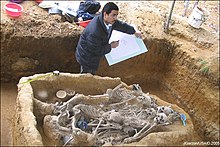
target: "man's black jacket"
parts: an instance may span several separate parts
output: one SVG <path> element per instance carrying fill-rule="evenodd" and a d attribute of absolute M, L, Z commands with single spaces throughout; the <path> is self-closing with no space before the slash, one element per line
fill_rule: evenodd
<path fill-rule="evenodd" d="M 110 35 L 108 35 L 108 32 L 105 25 L 103 21 L 103 15 L 101 14 L 92 19 L 92 20 L 87 26 L 82 33 L 79 40 L 78 44 L 76 48 L 76 58 L 78 63 L 83 66 L 88 67 L 88 68 L 97 70 L 99 65 L 100 60 L 103 56 L 111 51 L 111 46 L 108 42 L 111 34 L 113 29 L 119 31 L 129 34 L 134 34 L 135 32 L 134 28 L 126 23 L 123 22 L 118 20 L 112 25 L 112 30 L 110 31 Z"/>

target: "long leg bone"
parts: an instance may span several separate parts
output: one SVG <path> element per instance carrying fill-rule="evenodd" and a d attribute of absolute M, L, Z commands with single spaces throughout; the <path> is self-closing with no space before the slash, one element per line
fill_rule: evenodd
<path fill-rule="evenodd" d="M 135 137 L 138 139 L 142 138 L 148 134 L 152 131 L 153 131 L 153 130 L 157 125 L 158 127 L 157 123 L 152 123 L 154 124 L 149 127 L 151 128 L 149 128 L 144 132 L 142 134 L 138 134 L 140 135 Z"/>
<path fill-rule="evenodd" d="M 117 103 L 111 104 L 109 105 L 110 107 L 122 105 L 126 105 L 127 102 L 128 104 L 128 102 L 133 100 L 137 98 L 135 96 L 134 98 L 128 99 L 124 101 Z"/>
<path fill-rule="evenodd" d="M 71 136 L 64 144 L 63 146 L 66 146 L 72 139 L 73 141 L 73 136 Z"/>
<path fill-rule="evenodd" d="M 56 111 L 59 111 L 64 109 L 62 108 L 66 108 L 66 110 L 71 110 L 73 107 L 74 106 L 77 104 L 79 104 L 82 99 L 86 97 L 87 96 L 85 96 L 82 94 L 76 94 L 75 96 L 70 99 L 62 105 L 58 107 Z"/>
<path fill-rule="evenodd" d="M 99 123 L 93 133 L 95 135 L 97 135 L 97 131 L 100 125 L 101 125 L 102 119 L 99 121 Z"/>
<path fill-rule="evenodd" d="M 113 103 L 116 99 L 116 101 L 120 101 L 121 97 L 122 96 L 118 95 L 117 90 L 123 86 L 123 84 L 120 84 L 113 89 L 107 89 L 106 94 L 108 94 L 109 98 L 109 101 L 113 101 Z"/>
<path fill-rule="evenodd" d="M 91 98 L 103 98 L 104 96 L 104 98 L 108 96 L 108 94 L 105 94 L 101 95 L 87 95 Z"/>
<path fill-rule="evenodd" d="M 114 95 L 115 91 L 119 89 L 121 86 L 122 88 L 122 84 L 120 84 L 113 89 L 107 89 L 106 94 L 108 94 L 108 95 L 111 99 Z"/>
<path fill-rule="evenodd" d="M 103 112 L 95 107 L 90 105 L 80 104 L 76 105 L 74 108 L 81 110 L 84 114 L 90 118 L 95 119 L 96 118 L 100 118 Z"/>
<path fill-rule="evenodd" d="M 110 130 L 108 129 L 121 130 L 122 128 L 122 126 L 117 123 L 109 123 L 108 126 L 100 127 L 99 126 L 98 130 L 102 130 L 105 129 L 103 130 L 107 129 Z"/>
<path fill-rule="evenodd" d="M 136 141 L 137 141 L 141 138 L 145 136 L 151 132 L 155 127 L 161 125 L 166 125 L 170 123 L 168 123 L 168 119 L 166 115 L 167 114 L 162 113 L 158 113 L 154 119 L 152 125 L 150 125 L 150 127 L 149 126 L 149 124 L 145 125 L 139 132 L 132 137 L 126 138 L 124 141 L 124 143 L 130 143 Z M 149 128 L 146 131 L 144 131 L 148 126 Z"/>
<path fill-rule="evenodd" d="M 147 126 L 148 128 L 149 124 L 148 124 L 140 131 L 132 137 L 131 137 L 124 139 L 124 143 L 128 143 L 135 142 L 142 138 L 151 132 L 153 129 L 154 128 L 157 126 L 157 123 L 153 123 L 145 132 L 143 132 L 144 128 L 145 130 Z"/>
<path fill-rule="evenodd" d="M 58 112 L 62 110 L 71 110 L 75 105 L 79 104 L 83 104 L 96 105 L 104 103 L 109 101 L 109 98 L 107 94 L 106 95 L 102 95 L 95 97 L 86 96 L 82 94 L 76 94 L 75 96 L 70 99 L 62 105 L 58 107 L 55 111 L 56 112 Z"/>
<path fill-rule="evenodd" d="M 161 126 L 167 125 L 171 124 L 167 122 L 167 123 L 160 124 L 154 123 L 153 124 L 150 128 L 138 136 L 137 135 L 137 140 L 141 139 L 142 138 L 147 135 L 158 127 Z"/>
<path fill-rule="evenodd" d="M 136 137 L 139 136 L 148 126 L 149 128 L 149 124 L 150 124 L 148 121 L 147 124 L 137 133 L 132 137 Z"/>
<path fill-rule="evenodd" d="M 123 86 L 122 82 L 121 84 L 120 84 L 117 86 L 112 90 L 113 92 L 117 90 Z"/>

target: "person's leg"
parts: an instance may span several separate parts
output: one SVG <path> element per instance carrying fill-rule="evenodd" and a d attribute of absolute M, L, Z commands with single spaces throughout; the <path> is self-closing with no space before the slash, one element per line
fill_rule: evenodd
<path fill-rule="evenodd" d="M 80 69 L 80 73 L 90 73 L 94 75 L 95 75 L 96 71 L 96 69 L 93 69 L 86 66 L 82 66 L 81 64 Z"/>

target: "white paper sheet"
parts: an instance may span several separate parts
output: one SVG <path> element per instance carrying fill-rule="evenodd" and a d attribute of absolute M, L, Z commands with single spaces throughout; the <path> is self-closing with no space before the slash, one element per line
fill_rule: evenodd
<path fill-rule="evenodd" d="M 128 34 L 113 30 L 112 34 L 110 38 L 109 43 L 110 43 L 113 41 L 118 41 L 119 39 L 119 46 L 116 48 L 112 48 L 111 52 L 107 54 L 106 53 L 106 58 L 108 62 L 109 65 L 112 65 L 138 55 L 148 51 L 143 41 L 143 40 L 138 38 L 133 35 L 128 35 Z"/>

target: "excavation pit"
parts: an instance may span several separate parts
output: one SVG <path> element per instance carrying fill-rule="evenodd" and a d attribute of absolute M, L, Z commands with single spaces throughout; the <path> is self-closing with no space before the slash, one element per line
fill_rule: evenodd
<path fill-rule="evenodd" d="M 133 145 L 139 144 L 142 145 L 165 145 L 181 145 L 188 140 L 194 141 L 203 140 L 217 140 L 218 136 L 218 126 L 216 121 L 220 117 L 214 112 L 218 112 L 218 103 L 216 97 L 218 97 L 217 87 L 215 86 L 216 82 L 214 79 L 210 79 L 211 75 L 207 76 L 200 72 L 199 61 L 189 57 L 185 52 L 181 51 L 180 45 L 174 41 L 170 41 L 163 39 L 152 38 L 144 41 L 149 50 L 146 54 L 143 54 L 120 63 L 113 66 L 108 66 L 106 60 L 102 58 L 97 75 L 112 77 L 120 77 L 122 81 L 129 85 L 136 83 L 140 84 L 145 93 L 149 92 L 151 94 L 171 104 L 176 104 L 179 110 L 180 106 L 186 113 L 188 122 L 187 127 L 183 127 L 180 123 L 175 128 L 178 130 L 172 130 L 171 132 L 167 132 L 170 128 L 163 130 L 159 141 L 152 142 L 147 140 L 151 140 L 158 134 L 151 133 L 146 137 L 140 140 L 132 142 Z M 19 141 L 23 141 L 29 145 L 39 144 L 42 145 L 53 145 L 58 143 L 56 143 L 45 141 L 45 136 L 41 127 L 38 126 L 40 121 L 42 123 L 43 118 L 37 121 L 41 116 L 39 118 L 32 114 L 33 105 L 33 96 L 44 102 L 45 101 L 38 96 L 37 98 L 36 90 L 40 89 L 43 87 L 49 91 L 53 91 L 46 94 L 42 92 L 40 95 L 51 97 L 53 97 L 58 90 L 62 90 L 70 88 L 79 93 L 86 95 L 102 94 L 106 92 L 107 88 L 113 88 L 119 84 L 119 80 L 110 84 L 104 84 L 105 80 L 102 82 L 98 80 L 100 84 L 93 84 L 92 81 L 98 79 L 89 76 L 90 80 L 80 80 L 83 76 L 75 77 L 71 83 L 68 78 L 64 76 L 62 81 L 48 84 L 47 80 L 31 82 L 26 90 L 29 90 L 35 92 L 29 94 L 25 103 L 30 102 L 29 115 L 31 115 L 33 123 L 28 130 L 24 130 L 24 128 L 29 127 L 29 124 L 21 123 L 19 134 L 25 131 L 29 132 L 33 129 L 36 134 L 31 136 L 25 133 L 22 133 L 25 135 L 15 135 L 19 138 L 15 140 L 16 144 L 24 145 Z M 70 55 L 72 59 L 65 60 L 72 63 L 62 67 L 60 61 L 52 60 L 45 60 L 44 56 L 40 56 L 39 57 L 38 61 L 42 61 L 41 68 L 53 70 L 55 69 L 53 65 L 58 66 L 61 71 L 65 72 L 67 68 L 72 70 L 72 72 L 79 73 L 79 65 L 74 60 L 74 56 Z M 60 42 L 52 40 L 47 42 L 47 44 L 53 47 L 46 50 L 48 52 L 56 50 L 62 51 L 64 55 L 73 54 L 72 51 L 62 47 L 58 48 L 56 42 Z M 63 60 L 65 57 L 58 54 L 53 54 L 51 58 Z M 27 119 L 26 116 L 18 111 L 18 123 L 20 118 Z M 176 138 L 171 141 L 165 141 L 169 135 L 177 137 Z M 173 135 L 172 131 L 176 132 L 180 129 L 179 126 L 181 126 L 182 133 Z M 61 101 L 61 99 L 50 99 L 47 103 L 55 103 L 56 100 Z M 74 79 L 83 85 L 78 87 L 80 84 L 73 86 L 69 86 L 75 83 Z M 31 56 L 35 57 L 34 50 L 39 49 L 33 46 Z M 24 138 L 28 136 L 32 137 L 34 136 L 39 139 L 28 138 Z M 18 72 L 17 76 L 21 73 L 24 75 L 30 73 Z M 18 95 L 18 102 L 23 101 Z M 86 86 L 91 88 L 84 90 Z M 204 94 L 209 90 L 209 94 Z M 19 104 L 17 108 L 22 108 Z M 207 110 L 205 115 L 203 110 Z M 55 78 L 59 79 L 62 75 Z M 201 78 L 204 81 L 201 83 Z M 61 38 L 55 38 L 59 40 Z"/>
<path fill-rule="evenodd" d="M 154 95 L 144 93 L 138 84 L 128 85 L 124 83 L 118 78 L 114 78 L 95 76 L 88 74 L 79 74 L 61 73 L 57 75 L 50 73 L 40 74 L 28 77 L 22 77 L 18 85 L 17 114 L 16 139 L 18 145 L 47 145 L 45 146 L 76 145 L 84 146 L 117 145 L 123 144 L 132 145 L 180 145 L 187 141 L 192 139 L 195 134 L 193 125 L 190 116 L 184 110 L 177 106 L 166 102 Z M 55 93 L 61 90 L 72 92 L 66 100 L 58 98 Z M 180 114 L 187 116 L 186 125 L 185 126 L 181 120 Z M 73 141 L 68 141 L 71 137 Z"/>
<path fill-rule="evenodd" d="M 205 74 L 200 70 L 202 67 L 199 59 L 191 58 L 186 52 L 181 50 L 181 44 L 174 41 L 170 41 L 166 39 L 148 38 L 149 39 L 144 39 L 144 41 L 149 50 L 148 52 L 115 65 L 109 66 L 104 57 L 101 61 L 97 75 L 112 77 L 120 77 L 122 81 L 129 85 L 136 83 L 140 84 L 144 92 L 149 92 L 149 93 L 157 96 L 163 100 L 172 104 L 176 104 L 189 114 L 193 123 L 193 127 L 198 135 L 194 134 L 195 140 L 217 140 L 219 133 L 218 129 L 219 127 L 218 122 L 219 118 L 218 111 L 219 106 L 218 99 L 218 80 L 211 74 Z M 17 54 L 12 51 L 16 48 L 10 48 L 6 51 L 12 52 L 10 60 L 5 65 L 11 65 L 12 68 L 2 71 L 8 76 L 3 76 L 7 81 L 7 78 L 18 79 L 19 77 L 32 75 L 34 73 L 41 73 L 44 71 L 51 71 L 58 70 L 64 72 L 79 73 L 79 64 L 75 61 L 74 53 L 71 49 L 77 44 L 78 33 L 73 38 L 69 37 L 65 38 L 59 37 L 43 39 L 44 38 L 37 39 L 32 37 L 24 39 L 15 37 L 16 38 L 11 38 L 11 42 L 15 42 L 12 40 L 18 40 L 22 43 L 19 47 L 22 51 Z M 71 46 L 61 46 L 61 44 L 69 44 L 65 42 L 71 42 Z M 9 66 L 2 66 L 3 69 L 7 69 Z M 90 93 L 81 93 L 86 94 L 93 94 L 92 89 Z M 64 86 L 57 90 L 63 90 Z M 3 56 L 3 63 L 4 59 L 8 56 Z M 27 42 L 30 43 L 27 48 Z M 181 140 L 179 144 L 184 143 Z M 28 101 L 32 101 L 31 97 Z M 207 112 L 204 114 L 204 109 Z M 62 53 L 63 54 L 57 54 L 55 53 Z"/>

